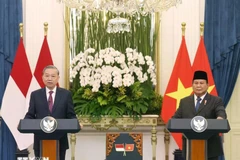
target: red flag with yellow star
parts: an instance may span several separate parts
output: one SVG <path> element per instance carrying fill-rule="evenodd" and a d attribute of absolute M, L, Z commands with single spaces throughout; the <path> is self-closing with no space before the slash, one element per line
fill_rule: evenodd
<path fill-rule="evenodd" d="M 191 64 L 189 57 L 187 48 L 184 35 L 183 37 L 182 35 L 182 40 L 181 44 L 173 70 L 164 96 L 163 101 L 161 116 L 165 124 L 166 123 L 167 123 L 169 119 L 173 116 L 179 104 L 180 100 L 181 99 L 185 97 L 190 95 L 192 92 L 192 80 L 193 74 Z M 182 134 L 180 133 L 171 133 L 173 137 L 178 145 L 181 150 L 182 148 Z"/>
<path fill-rule="evenodd" d="M 199 45 L 196 53 L 194 61 L 192 66 L 194 73 L 197 70 L 202 70 L 206 72 L 207 72 L 208 77 L 208 81 L 209 85 L 208 92 L 212 94 L 213 95 L 217 96 L 218 95 L 217 92 L 211 69 L 208 57 L 204 43 L 203 35 L 202 37 L 201 35 Z"/>

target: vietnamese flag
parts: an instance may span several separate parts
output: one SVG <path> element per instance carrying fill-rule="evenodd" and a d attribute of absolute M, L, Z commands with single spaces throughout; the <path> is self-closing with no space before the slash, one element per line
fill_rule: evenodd
<path fill-rule="evenodd" d="M 125 144 L 125 151 L 133 151 L 134 149 L 134 144 Z"/>
<path fill-rule="evenodd" d="M 203 36 L 200 37 L 200 41 L 195 58 L 192 67 L 193 71 L 200 70 L 207 72 L 208 78 L 209 87 L 208 92 L 212 94 L 213 95 L 217 96 L 218 95 L 217 92 L 211 69 L 208 57 L 204 43 L 204 41 Z"/>
<path fill-rule="evenodd" d="M 181 44 L 172 72 L 170 79 L 167 86 L 163 100 L 161 116 L 165 124 L 166 123 L 167 123 L 169 119 L 173 116 L 178 107 L 179 103 L 181 99 L 192 94 L 192 82 L 193 74 L 190 60 L 184 36 L 182 36 L 182 40 Z M 180 149 L 182 149 L 182 134 L 180 133 L 171 133 L 176 142 Z"/>
<path fill-rule="evenodd" d="M 211 69 L 208 57 L 205 46 L 203 36 L 201 36 L 200 39 L 199 45 L 196 53 L 194 61 L 192 67 L 194 72 L 198 70 L 201 70 L 207 72 L 208 78 L 208 85 L 209 83 L 208 93 L 209 93 L 213 95 L 218 96 L 217 90 L 216 89 L 214 80 Z M 221 136 L 222 136 L 221 132 L 220 135 Z"/>

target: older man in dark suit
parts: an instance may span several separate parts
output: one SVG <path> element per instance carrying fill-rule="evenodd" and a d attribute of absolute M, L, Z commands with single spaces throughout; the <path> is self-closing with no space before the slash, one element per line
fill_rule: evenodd
<path fill-rule="evenodd" d="M 31 94 L 30 103 L 29 109 L 25 116 L 25 119 L 41 119 L 47 116 L 51 116 L 57 119 L 69 119 L 76 118 L 76 115 L 73 108 L 73 104 L 72 97 L 70 91 L 67 90 L 59 87 L 57 87 L 57 85 L 59 78 L 59 73 L 58 69 L 54 66 L 50 65 L 51 66 L 46 66 L 43 71 L 42 78 L 43 81 L 46 87 L 32 92 Z M 60 146 L 60 160 L 65 160 L 66 149 L 70 148 L 69 147 L 67 135 L 66 133 L 60 140 L 59 142 Z M 34 149 L 35 157 L 39 157 L 40 155 L 40 141 L 38 136 L 34 136 Z"/>
<path fill-rule="evenodd" d="M 227 117 L 223 103 L 221 98 L 216 96 L 211 95 L 207 92 L 209 85 L 208 87 L 208 82 L 207 73 L 203 71 L 196 71 L 194 74 L 192 85 L 194 95 L 191 95 L 182 99 L 181 100 L 178 108 L 173 118 L 192 118 L 196 116 L 202 116 L 206 118 L 207 119 L 226 119 Z M 215 134 L 217 135 L 214 135 L 209 139 L 207 143 L 208 160 L 218 160 L 218 156 L 223 155 L 223 150 L 220 137 L 219 134 Z M 185 153 L 186 143 L 185 138 L 183 138 L 183 153 Z M 197 103 L 201 103 L 198 106 Z"/>

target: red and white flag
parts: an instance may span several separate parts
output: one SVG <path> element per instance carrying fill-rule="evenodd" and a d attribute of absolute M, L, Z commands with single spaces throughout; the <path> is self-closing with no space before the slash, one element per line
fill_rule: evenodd
<path fill-rule="evenodd" d="M 44 36 L 43 44 L 42 45 L 38 59 L 37 63 L 35 68 L 34 75 L 31 82 L 28 93 L 27 94 L 27 101 L 29 104 L 31 92 L 40 88 L 43 88 L 45 86 L 42 80 L 42 72 L 44 68 L 48 65 L 53 65 L 53 63 L 49 47 L 46 36 Z"/>
<path fill-rule="evenodd" d="M 117 152 L 124 152 L 125 151 L 124 144 L 115 144 L 115 148 Z"/>
<path fill-rule="evenodd" d="M 20 150 L 28 148 L 33 142 L 33 134 L 24 134 L 20 133 L 17 129 L 18 124 L 20 119 L 23 119 L 25 115 L 28 108 L 26 102 L 26 97 L 32 77 L 31 69 L 30 68 L 25 50 L 22 37 L 21 36 L 20 41 L 15 57 L 10 76 L 4 93 L 1 112 L 3 118 L 8 127 L 13 135 Z"/>
<path fill-rule="evenodd" d="M 53 63 L 52 59 L 51 54 L 47 40 L 47 36 L 44 36 L 44 40 L 42 46 L 38 59 L 36 67 L 34 73 L 34 77 L 35 77 L 37 81 L 40 86 L 40 87 L 44 87 L 44 84 L 42 80 L 42 72 L 45 67 L 49 65 L 53 65 Z"/>

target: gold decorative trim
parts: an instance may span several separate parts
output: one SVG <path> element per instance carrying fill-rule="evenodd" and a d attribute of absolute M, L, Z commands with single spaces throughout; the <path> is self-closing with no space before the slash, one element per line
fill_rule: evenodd
<path fill-rule="evenodd" d="M 121 133 L 108 133 L 106 136 L 106 156 L 109 156 L 110 152 L 111 153 L 113 146 L 114 143 L 118 136 L 119 138 L 120 134 Z"/>
<path fill-rule="evenodd" d="M 142 150 L 142 146 L 143 142 L 142 138 L 142 134 L 140 133 L 136 134 L 138 133 L 129 133 L 129 134 L 133 139 L 136 144 L 136 148 L 137 148 L 140 155 L 142 156 L 143 155 Z"/>
<path fill-rule="evenodd" d="M 79 116 L 78 118 L 80 123 L 84 125 L 89 125 L 99 131 L 106 131 L 110 128 L 115 127 L 122 131 L 131 131 L 138 126 L 151 126 L 164 125 L 161 120 L 162 119 L 157 119 L 160 117 L 157 115 L 153 115 L 155 116 L 144 116 L 139 120 L 135 120 L 132 118 L 128 116 L 114 119 L 106 116 L 104 117 L 102 117 L 102 119 L 96 122 L 91 122 L 91 121 L 88 117 L 84 116 L 84 117 Z"/>
<path fill-rule="evenodd" d="M 160 94 L 160 56 L 161 52 L 159 51 L 161 50 L 160 46 L 161 48 L 160 43 L 160 30 L 161 32 L 160 27 L 160 23 L 161 25 L 160 20 L 161 16 L 160 13 L 155 13 L 155 31 L 157 34 L 155 44 L 155 54 L 154 52 L 155 56 L 154 54 L 155 58 L 156 70 L 156 78 L 157 82 L 156 87 L 155 89 L 156 93 Z"/>
<path fill-rule="evenodd" d="M 76 134 L 71 134 L 70 137 L 71 151 L 71 160 L 75 160 L 75 152 L 76 138 Z"/>
<path fill-rule="evenodd" d="M 70 75 L 70 70 L 69 72 L 70 66 L 70 46 L 69 48 L 70 44 L 70 8 L 66 7 L 65 8 L 65 18 L 64 16 L 65 29 L 64 33 L 65 39 L 65 45 L 64 50 L 65 48 L 64 54 L 65 52 L 64 56 L 65 60 L 64 75 L 65 79 L 64 77 L 64 86 L 66 89 L 70 89 L 69 83 L 70 83 L 69 79 Z"/>
<path fill-rule="evenodd" d="M 158 116 L 157 121 L 157 125 L 160 126 L 164 126 L 165 124 L 160 116 L 159 118 Z"/>
<path fill-rule="evenodd" d="M 164 130 L 164 136 L 165 150 L 165 160 L 169 160 L 169 152 L 170 138 L 170 134 L 166 128 Z"/>

